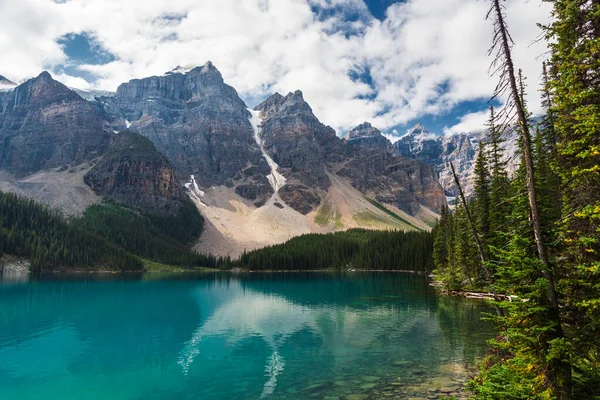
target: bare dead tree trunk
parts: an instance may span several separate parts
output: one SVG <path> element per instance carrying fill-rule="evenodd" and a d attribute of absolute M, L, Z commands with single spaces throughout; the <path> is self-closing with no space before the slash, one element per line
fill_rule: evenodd
<path fill-rule="evenodd" d="M 491 283 L 491 275 L 485 264 L 487 260 L 480 237 L 478 233 L 477 229 L 473 220 L 465 198 L 463 190 L 455 170 L 453 163 L 451 161 L 450 165 L 454 180 L 454 181 L 458 188 L 459 192 L 459 196 L 464 207 L 466 216 L 474 236 L 479 255 L 481 259 L 482 265 L 488 279 Z"/>
<path fill-rule="evenodd" d="M 523 153 L 526 172 L 526 178 L 529 204 L 531 212 L 531 220 L 537 249 L 539 257 L 545 268 L 541 271 L 544 278 L 549 281 L 548 290 L 548 299 L 554 309 L 559 310 L 558 301 L 552 275 L 549 269 L 549 262 L 548 255 L 542 232 L 539 209 L 537 203 L 533 160 L 531 150 L 531 138 L 530 134 L 523 102 L 519 93 L 519 87 L 517 84 L 514 66 L 511 55 L 508 33 L 507 34 L 504 18 L 500 5 L 500 0 L 494 0 L 494 7 L 500 30 L 501 40 L 507 71 L 507 78 L 509 82 L 510 93 L 516 106 L 517 117 L 523 144 Z"/>
<path fill-rule="evenodd" d="M 500 0 L 494 0 L 490 12 L 495 14 L 495 31 L 493 48 L 499 46 L 497 57 L 493 64 L 501 58 L 502 76 L 495 93 L 498 94 L 507 90 L 512 98 L 512 104 L 515 108 L 522 139 L 528 197 L 531 214 L 531 222 L 539 258 L 543 265 L 541 272 L 542 276 L 548 283 L 547 296 L 551 309 L 551 317 L 556 324 L 556 336 L 560 338 L 564 337 L 560 315 L 559 304 L 547 251 L 542 232 L 540 216 L 536 195 L 533 158 L 531 152 L 531 140 L 525 108 L 519 92 L 515 74 L 515 70 L 511 54 L 511 46 L 512 40 L 509 35 Z M 567 399 L 571 398 L 572 385 L 570 363 L 564 361 L 562 366 L 556 366 L 557 370 L 552 372 L 562 375 L 558 379 L 564 387 L 555 387 L 558 399 Z"/>

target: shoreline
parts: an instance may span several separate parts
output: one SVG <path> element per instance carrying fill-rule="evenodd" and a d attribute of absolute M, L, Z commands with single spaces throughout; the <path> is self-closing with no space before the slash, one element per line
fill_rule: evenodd
<path fill-rule="evenodd" d="M 252 270 L 232 269 L 228 270 L 214 269 L 203 267 L 187 269 L 180 267 L 168 267 L 163 270 L 159 269 L 155 269 L 134 271 L 106 270 L 100 269 L 95 270 L 75 269 L 51 270 L 41 272 L 41 275 L 57 275 L 62 274 L 85 275 L 85 274 L 94 275 L 163 274 L 209 273 L 248 274 L 275 273 L 332 273 L 349 273 L 372 272 L 395 273 L 405 273 L 419 275 L 425 275 L 430 279 L 429 286 L 436 288 L 438 293 L 445 296 L 458 297 L 479 300 L 505 300 L 512 301 L 515 296 L 501 295 L 495 295 L 489 292 L 482 292 L 451 290 L 445 289 L 442 282 L 435 280 L 435 276 L 427 271 L 405 270 L 386 270 L 354 269 L 350 270 L 342 269 L 295 270 Z M 20 275 L 30 275 L 34 273 L 29 270 L 20 269 L 19 271 L 4 270 L 5 273 L 9 272 L 16 273 Z"/>

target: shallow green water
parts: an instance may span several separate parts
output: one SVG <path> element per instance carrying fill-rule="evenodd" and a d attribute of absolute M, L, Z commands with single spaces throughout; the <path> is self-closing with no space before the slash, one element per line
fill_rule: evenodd
<path fill-rule="evenodd" d="M 327 273 L 155 275 L 131 275 L 53 276 L 29 282 L 4 281 L 0 285 L 0 399 L 276 399 L 333 398 L 366 399 L 421 397 L 436 398 L 445 393 L 460 394 L 459 388 L 476 362 L 485 354 L 485 340 L 492 336 L 491 327 L 478 319 L 485 306 L 479 302 L 437 296 L 424 277 L 400 273 L 355 273 L 342 274 Z"/>

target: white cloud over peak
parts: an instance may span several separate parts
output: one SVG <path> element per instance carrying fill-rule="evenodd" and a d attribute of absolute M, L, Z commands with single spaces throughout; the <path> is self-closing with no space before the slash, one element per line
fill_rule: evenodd
<path fill-rule="evenodd" d="M 450 135 L 466 132 L 481 131 L 484 127 L 489 118 L 489 110 L 483 110 L 485 111 L 469 113 L 462 116 L 457 124 L 453 126 L 444 128 L 443 133 L 446 136 L 452 136 Z"/>
<path fill-rule="evenodd" d="M 47 68 L 60 80 L 71 86 L 112 90 L 129 79 L 161 74 L 177 66 L 201 65 L 210 59 L 222 73 L 226 82 L 234 86 L 244 98 L 261 99 L 276 91 L 283 93 L 300 89 L 320 120 L 339 130 L 346 130 L 366 120 L 385 131 L 426 114 L 443 115 L 464 101 L 485 100 L 492 94 L 496 79 L 488 76 L 489 59 L 487 51 L 491 43 L 491 22 L 484 19 L 489 3 L 485 1 L 461 0 L 410 0 L 389 6 L 384 22 L 373 18 L 362 0 L 147 0 L 143 1 L 109 0 L 69 0 L 62 2 L 47 0 L 0 0 L 0 73 L 13 80 L 24 80 Z M 529 78 L 530 109 L 535 113 L 541 109 L 537 89 L 544 43 L 529 44 L 540 35 L 536 22 L 546 22 L 549 17 L 549 4 L 533 1 L 507 0 L 508 24 L 516 44 L 514 51 L 515 61 Z M 87 32 L 95 45 L 114 56 L 114 61 L 101 65 L 79 65 L 79 70 L 96 78 L 92 82 L 68 75 L 60 67 L 73 62 L 56 41 L 66 34 Z M 480 115 L 476 114 L 464 118 L 448 132 L 475 126 Z M 315 12 L 315 8 L 331 12 Z"/>

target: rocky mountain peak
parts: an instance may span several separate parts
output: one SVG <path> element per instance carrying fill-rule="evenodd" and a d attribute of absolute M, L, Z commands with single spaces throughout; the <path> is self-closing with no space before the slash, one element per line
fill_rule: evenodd
<path fill-rule="evenodd" d="M 409 129 L 404 137 L 404 138 L 408 137 L 413 139 L 410 140 L 425 141 L 438 141 L 439 137 L 435 134 L 430 132 L 421 124 L 417 123 L 413 128 Z"/>
<path fill-rule="evenodd" d="M 389 148 L 391 144 L 388 139 L 383 136 L 380 131 L 368 122 L 364 122 L 351 130 L 345 139 L 348 144 L 369 147 Z"/>
<path fill-rule="evenodd" d="M 309 118 L 316 118 L 313 113 L 312 109 L 308 103 L 304 99 L 303 94 L 299 89 L 294 92 L 290 92 L 285 97 L 278 93 L 272 95 L 256 107 L 255 110 L 261 111 L 261 115 L 264 120 L 268 119 L 275 115 L 279 117 L 291 117 L 299 115 L 303 115 Z"/>
<path fill-rule="evenodd" d="M 413 136 L 423 134 L 429 134 L 429 133 L 426 129 L 421 123 L 417 123 L 414 127 L 408 130 L 407 134 Z"/>
<path fill-rule="evenodd" d="M 35 78 L 33 79 L 45 81 L 49 81 L 53 80 L 52 76 L 51 75 L 48 71 L 43 71 Z"/>
<path fill-rule="evenodd" d="M 214 65 L 210 60 L 202 66 L 198 66 L 188 70 L 182 69 L 183 73 L 193 76 L 196 75 L 210 75 L 214 76 L 214 78 L 223 82 L 222 76 L 220 72 Z"/>
<path fill-rule="evenodd" d="M 18 93 L 15 97 L 15 106 L 25 104 L 30 104 L 38 102 L 46 102 L 48 98 L 59 99 L 63 101 L 84 101 L 80 96 L 63 84 L 53 79 L 51 75 L 46 70 L 36 77 L 31 79 L 16 87 L 15 89 Z"/>
<path fill-rule="evenodd" d="M 294 92 L 290 92 L 283 98 L 282 103 L 285 107 L 298 111 L 302 111 L 308 113 L 312 115 L 312 110 L 310 106 L 304 99 L 303 94 L 299 89 Z"/>
<path fill-rule="evenodd" d="M 13 88 L 18 85 L 14 82 L 1 75 L 0 76 L 0 90 L 7 89 L 11 89 Z"/>
<path fill-rule="evenodd" d="M 263 203 L 273 191 L 266 177 L 270 169 L 254 136 L 247 107 L 234 88 L 225 83 L 220 73 L 212 63 L 190 69 L 179 67 L 164 75 L 132 80 L 119 86 L 116 97 L 104 97 L 97 104 L 109 119 L 113 129 L 118 131 L 128 129 L 141 134 L 151 140 L 159 152 L 165 155 L 176 172 L 181 182 L 188 182 L 193 174 L 196 183 L 203 188 L 222 185 L 232 188 L 244 198 L 258 204 Z"/>
<path fill-rule="evenodd" d="M 209 62 L 204 65 L 190 69 L 179 66 L 163 75 L 131 80 L 117 87 L 117 98 L 122 102 L 139 101 L 153 102 L 166 100 L 170 101 L 203 102 L 212 97 L 216 102 L 223 101 L 230 103 L 228 107 L 245 110 L 245 104 L 239 97 L 235 89 L 225 83 L 221 74 L 213 64 Z"/>
<path fill-rule="evenodd" d="M 0 96 L 0 169 L 6 169 L 18 177 L 23 176 L 47 169 L 68 165 L 77 165 L 94 159 L 101 155 L 108 145 L 109 135 L 104 129 L 104 123 L 92 105 L 66 86 L 52 78 L 48 72 L 43 72 L 36 77 L 25 82 Z"/>
<path fill-rule="evenodd" d="M 347 136 L 348 140 L 354 139 L 362 137 L 368 137 L 381 136 L 381 132 L 376 128 L 372 126 L 369 122 L 364 122 L 351 130 L 350 130 Z"/>

